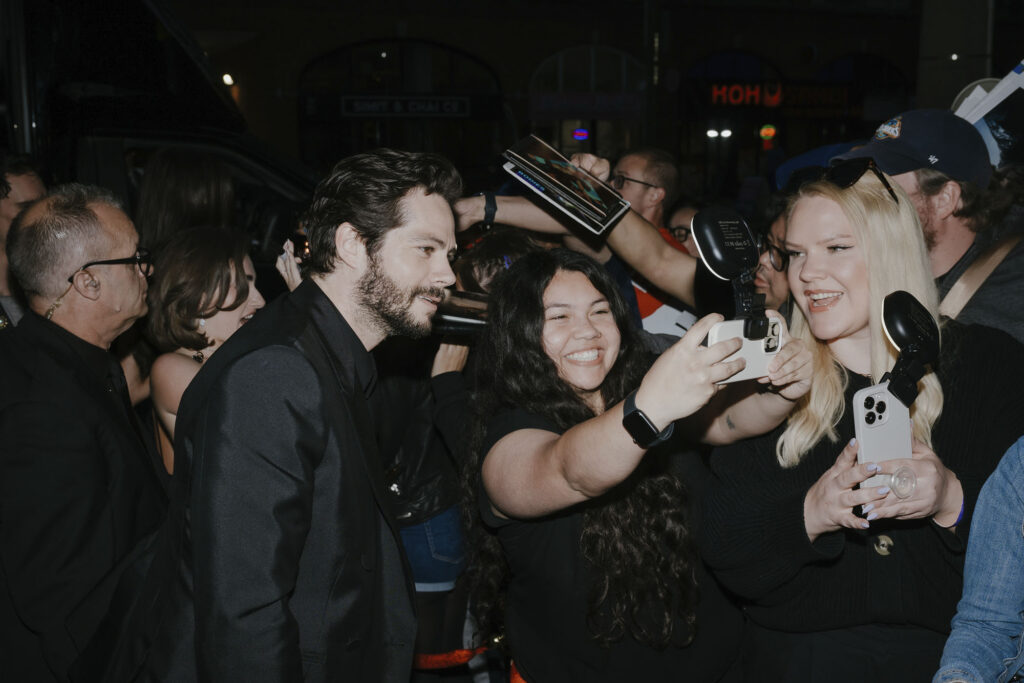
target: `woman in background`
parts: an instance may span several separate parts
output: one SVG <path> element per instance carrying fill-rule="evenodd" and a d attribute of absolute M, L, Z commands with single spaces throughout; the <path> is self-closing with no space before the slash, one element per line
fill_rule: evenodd
<path fill-rule="evenodd" d="M 149 293 L 148 336 L 160 354 L 153 363 L 151 374 L 151 395 L 157 419 L 157 443 L 167 471 L 173 474 L 173 441 L 175 420 L 182 395 L 205 361 L 266 302 L 256 287 L 254 266 L 247 252 L 247 241 L 244 235 L 219 229 L 193 228 L 173 235 L 157 255 L 155 271 Z"/>

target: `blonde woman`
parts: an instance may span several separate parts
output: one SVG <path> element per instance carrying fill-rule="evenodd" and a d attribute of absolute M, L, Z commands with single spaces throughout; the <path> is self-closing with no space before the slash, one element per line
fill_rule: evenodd
<path fill-rule="evenodd" d="M 796 303 L 791 333 L 813 349 L 813 383 L 786 423 L 767 435 L 717 450 L 711 460 L 716 479 L 706 500 L 702 549 L 717 578 L 745 601 L 750 623 L 744 649 L 745 678 L 752 681 L 927 682 L 936 669 L 961 590 L 963 557 L 972 510 L 981 486 L 1023 427 L 1024 348 L 1001 331 L 943 321 L 941 358 L 919 384 L 920 393 L 913 408 L 913 458 L 858 464 L 851 401 L 855 391 L 878 382 L 897 357 L 880 327 L 883 296 L 897 289 L 909 291 L 937 317 L 938 303 L 918 220 L 909 198 L 865 158 L 831 168 L 822 180 L 806 185 L 789 204 L 787 224 L 788 281 Z M 909 498 L 898 498 L 886 487 L 858 486 L 872 475 L 893 473 L 899 466 L 913 469 L 917 483 Z"/>

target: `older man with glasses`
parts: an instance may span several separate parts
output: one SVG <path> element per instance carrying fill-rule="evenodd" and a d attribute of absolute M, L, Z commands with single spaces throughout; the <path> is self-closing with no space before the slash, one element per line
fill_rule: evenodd
<path fill-rule="evenodd" d="M 0 558 L 0 669 L 10 681 L 65 680 L 70 676 L 89 678 L 88 665 L 102 665 L 118 614 L 133 597 L 132 582 L 138 580 L 147 542 L 164 517 L 166 501 L 155 471 L 158 464 L 132 410 L 122 369 L 108 349 L 115 338 L 146 312 L 147 277 L 153 269 L 147 253 L 139 249 L 137 232 L 118 201 L 104 189 L 67 184 L 24 208 L 13 221 L 7 239 L 7 254 L 13 275 L 27 296 L 29 308 L 19 324 L 0 333 Z"/>

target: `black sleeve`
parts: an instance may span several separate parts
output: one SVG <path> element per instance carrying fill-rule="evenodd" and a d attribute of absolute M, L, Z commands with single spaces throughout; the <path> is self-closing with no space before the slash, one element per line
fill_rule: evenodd
<path fill-rule="evenodd" d="M 78 650 L 65 623 L 68 613 L 86 597 L 114 562 L 103 556 L 116 548 L 109 504 L 107 462 L 85 415 L 76 416 L 51 403 L 20 403 L 4 411 L 0 424 L 4 442 L 0 452 L 0 555 L 18 620 L 39 637 L 48 666 L 62 678 Z"/>
<path fill-rule="evenodd" d="M 460 453 L 468 424 L 469 406 L 469 391 L 462 372 L 446 372 L 431 378 L 431 387 L 434 399 L 434 424 L 449 452 L 455 454 Z"/>
<path fill-rule="evenodd" d="M 521 409 L 515 409 L 498 413 L 488 421 L 486 433 L 481 449 L 482 453 L 486 454 L 499 441 L 504 437 L 513 432 L 524 429 L 539 429 L 560 434 L 563 430 L 559 429 L 552 421 L 542 416 L 531 413 Z M 481 477 L 479 483 L 478 508 L 485 524 L 494 529 L 517 521 L 498 517 L 492 512 L 491 503 L 485 491 Z"/>
<path fill-rule="evenodd" d="M 713 479 L 704 500 L 700 542 L 703 555 L 722 583 L 737 594 L 750 599 L 758 599 L 794 578 L 806 564 L 839 557 L 845 543 L 842 531 L 822 535 L 813 543 L 808 539 L 804 521 L 804 500 L 810 487 L 821 473 L 813 474 L 803 465 L 784 470 L 775 458 L 775 442 L 782 431 L 780 427 L 772 433 L 715 450 L 711 461 Z M 841 448 L 837 446 L 833 449 L 837 456 Z"/>
<path fill-rule="evenodd" d="M 298 626 L 289 605 L 312 516 L 314 472 L 326 447 L 321 385 L 314 369 L 295 349 L 268 347 L 246 355 L 227 368 L 209 393 L 192 433 L 178 436 L 193 437 L 203 453 L 193 474 L 192 511 L 192 537 L 195 572 L 196 640 L 200 679 L 214 681 L 299 681 L 304 677 Z M 273 401 L 258 400 L 273 386 Z"/>
<path fill-rule="evenodd" d="M 1024 346 L 1004 332 L 983 326 L 948 323 L 944 333 L 942 367 L 938 371 L 945 399 L 938 431 L 933 431 L 934 450 L 943 462 L 960 480 L 964 495 L 964 513 L 955 535 L 942 532 L 941 536 L 953 550 L 962 551 L 968 539 L 974 507 L 983 484 L 995 469 L 1002 456 L 1024 431 Z"/>

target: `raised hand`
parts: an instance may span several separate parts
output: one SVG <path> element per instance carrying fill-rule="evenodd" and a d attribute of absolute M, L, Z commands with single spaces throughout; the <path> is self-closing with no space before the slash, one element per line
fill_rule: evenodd
<path fill-rule="evenodd" d="M 779 320 L 781 327 L 781 338 L 784 342 L 778 353 L 767 365 L 768 375 L 757 380 L 762 384 L 770 384 L 772 391 L 791 401 L 797 400 L 810 390 L 813 366 L 811 352 L 802 341 L 790 337 L 784 319 L 775 312 L 771 311 L 767 314 Z"/>
<path fill-rule="evenodd" d="M 711 314 L 697 321 L 684 336 L 661 355 L 645 376 L 636 396 L 636 403 L 661 429 L 673 421 L 691 415 L 707 403 L 719 389 L 719 383 L 743 369 L 745 362 L 742 358 L 723 363 L 725 358 L 740 349 L 741 341 L 736 338 L 724 340 L 708 347 L 700 345 L 714 324 L 723 320 L 720 314 Z"/>
<path fill-rule="evenodd" d="M 609 177 L 611 169 L 610 161 L 592 154 L 583 153 L 572 155 L 570 159 L 571 163 L 593 176 L 603 181 L 607 181 Z"/>

